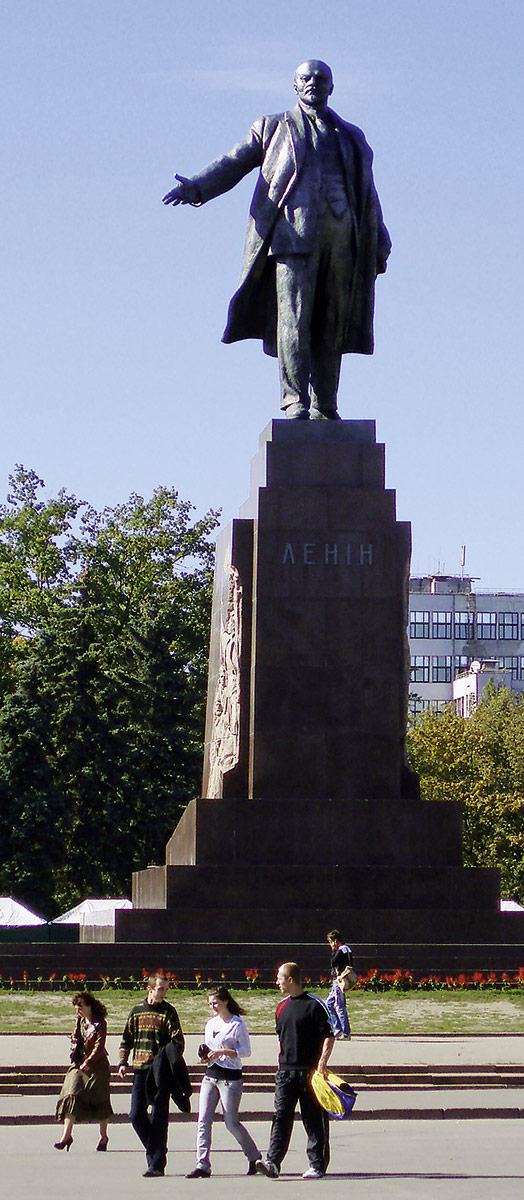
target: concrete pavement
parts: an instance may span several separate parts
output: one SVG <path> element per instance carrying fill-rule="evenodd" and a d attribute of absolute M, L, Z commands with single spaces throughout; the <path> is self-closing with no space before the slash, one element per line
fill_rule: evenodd
<path fill-rule="evenodd" d="M 336 1068 L 351 1070 L 352 1066 L 399 1065 L 451 1066 L 456 1064 L 473 1065 L 490 1063 L 500 1065 L 516 1065 L 524 1067 L 524 1036 L 475 1037 L 467 1038 L 412 1036 L 395 1037 L 379 1036 L 355 1037 L 349 1042 L 336 1042 L 330 1063 Z M 22 1035 L 0 1034 L 0 1065 L 50 1065 L 67 1064 L 69 1047 L 67 1035 Z M 276 1036 L 265 1034 L 251 1034 L 252 1055 L 247 1064 L 275 1065 L 277 1056 Z M 190 1064 L 198 1062 L 197 1049 L 203 1037 L 199 1034 L 186 1036 L 186 1059 Z M 120 1037 L 109 1036 L 107 1042 L 111 1064 L 117 1064 Z"/>
<path fill-rule="evenodd" d="M 82 1200 L 143 1199 L 154 1191 L 156 1196 L 199 1199 L 204 1191 L 209 1200 L 233 1200 L 254 1193 L 263 1200 L 282 1189 L 288 1200 L 304 1196 L 304 1189 L 342 1200 L 416 1200 L 495 1200 L 521 1200 L 524 1193 L 524 1145 L 521 1121 L 402 1121 L 390 1122 L 333 1123 L 331 1127 L 331 1166 L 324 1180 L 306 1184 L 300 1176 L 307 1166 L 304 1129 L 297 1123 L 279 1181 L 245 1177 L 245 1160 L 221 1123 L 214 1127 L 212 1165 L 212 1180 L 186 1181 L 185 1175 L 194 1165 L 194 1124 L 170 1126 L 170 1154 L 165 1178 L 157 1180 L 143 1180 L 144 1155 L 129 1125 L 115 1130 L 107 1154 L 95 1154 L 96 1128 L 85 1126 L 76 1129 L 71 1153 L 57 1153 L 52 1147 L 54 1132 L 48 1127 L 0 1128 L 1 1179 L 5 1195 L 28 1195 L 43 1200 L 70 1200 L 73 1195 Z M 252 1124 L 250 1130 L 263 1149 L 267 1149 L 268 1126 Z"/>
<path fill-rule="evenodd" d="M 52 1146 L 60 1131 L 53 1121 L 54 1095 L 1 1095 L 0 1112 L 10 1123 L 0 1123 L 1 1179 L 5 1195 L 22 1192 L 46 1200 L 70 1200 L 73 1193 L 83 1200 L 141 1199 L 153 1189 L 169 1196 L 175 1186 L 177 1198 L 201 1196 L 203 1189 L 212 1200 L 233 1200 L 254 1189 L 261 1200 L 283 1187 L 289 1200 L 302 1195 L 305 1187 L 349 1200 L 385 1200 L 493 1200 L 497 1195 L 511 1200 L 524 1196 L 524 1123 L 519 1119 L 489 1119 L 490 1104 L 495 1103 L 505 1112 L 524 1103 L 524 1088 L 455 1088 L 451 1090 L 415 1085 L 409 1088 L 372 1088 L 359 1085 L 354 1120 L 331 1123 L 332 1164 L 324 1181 L 304 1183 L 301 1176 L 307 1165 L 304 1130 L 299 1120 L 295 1125 L 290 1150 L 279 1182 L 245 1176 L 246 1162 L 220 1120 L 215 1123 L 213 1135 L 213 1175 L 210 1181 L 188 1181 L 185 1177 L 194 1165 L 195 1122 L 176 1115 L 170 1126 L 170 1155 L 165 1179 L 143 1180 L 144 1153 L 126 1120 L 111 1127 L 108 1154 L 96 1154 L 97 1127 L 77 1126 L 71 1153 L 57 1153 Z M 524 1038 L 396 1038 L 356 1038 L 350 1043 L 336 1043 L 332 1062 L 349 1076 L 359 1067 L 423 1068 L 486 1067 L 524 1067 Z M 67 1037 L 23 1037 L 3 1035 L 0 1039 L 0 1066 L 67 1066 Z M 272 1100 L 271 1090 L 255 1090 L 244 1095 L 243 1116 L 263 1153 L 267 1148 Z M 250 1066 L 271 1067 L 275 1062 L 275 1038 L 255 1034 Z M 462 1104 L 469 1119 L 441 1119 L 447 1103 L 458 1113 Z M 188 1037 L 187 1058 L 190 1065 L 196 1062 L 197 1035 Z M 127 1110 L 128 1095 L 115 1093 L 115 1108 L 123 1114 Z M 118 1038 L 111 1038 L 109 1050 L 115 1063 Z M 257 1108 L 264 1119 L 249 1117 Z M 396 1119 L 384 1117 L 386 1106 Z M 440 1119 L 431 1119 L 438 1110 Z"/>

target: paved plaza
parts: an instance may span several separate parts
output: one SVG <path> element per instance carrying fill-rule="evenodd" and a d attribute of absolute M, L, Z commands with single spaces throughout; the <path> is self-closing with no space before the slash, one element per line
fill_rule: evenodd
<path fill-rule="evenodd" d="M 117 1197 L 141 1198 L 153 1192 L 183 1197 L 207 1195 L 215 1200 L 244 1196 L 253 1189 L 260 1198 L 283 1189 L 285 1197 L 303 1196 L 304 1189 L 353 1200 L 496 1200 L 521 1200 L 524 1193 L 524 1126 L 521 1120 L 420 1121 L 413 1119 L 380 1123 L 376 1121 L 332 1124 L 332 1167 L 323 1181 L 305 1183 L 300 1176 L 307 1165 L 303 1128 L 297 1124 L 281 1178 L 275 1182 L 258 1177 L 246 1178 L 244 1160 L 221 1123 L 215 1126 L 213 1144 L 213 1175 L 211 1180 L 187 1181 L 184 1176 L 194 1165 L 195 1124 L 172 1124 L 170 1128 L 170 1153 L 166 1177 L 156 1180 L 143 1179 L 144 1156 L 129 1126 L 115 1126 L 108 1151 L 106 1155 L 95 1154 L 96 1129 L 83 1126 L 75 1131 L 75 1140 L 69 1155 L 52 1150 L 53 1126 L 0 1127 L 1 1180 L 4 1196 L 20 1195 L 57 1200 L 113 1200 Z M 250 1126 L 251 1132 L 267 1147 L 268 1123 Z"/>
<path fill-rule="evenodd" d="M 480 1063 L 513 1064 L 524 1067 L 524 1035 L 489 1037 L 456 1038 L 440 1035 L 400 1036 L 354 1036 L 350 1042 L 336 1042 L 329 1065 L 350 1070 L 352 1064 L 371 1065 L 375 1064 L 452 1065 L 459 1063 L 473 1065 Z M 66 1034 L 34 1035 L 2 1034 L 0 1038 L 0 1065 L 66 1064 L 68 1060 L 69 1042 Z M 275 1065 L 277 1054 L 277 1035 L 251 1033 L 252 1054 L 246 1065 Z M 186 1038 L 186 1059 L 190 1066 L 198 1061 L 197 1049 L 202 1039 L 201 1034 L 188 1034 Z M 111 1063 L 117 1064 L 120 1036 L 108 1036 L 107 1047 Z M 279 996 L 275 990 L 275 1008 Z"/>
<path fill-rule="evenodd" d="M 108 1154 L 95 1154 L 98 1127 L 76 1126 L 71 1153 L 57 1153 L 51 1144 L 59 1137 L 59 1127 L 53 1123 L 54 1095 L 4 1095 L 0 1097 L 0 1150 L 3 1195 L 20 1194 L 51 1200 L 111 1200 L 144 1196 L 154 1191 L 179 1197 L 208 1195 L 216 1200 L 245 1195 L 253 1190 L 262 1198 L 283 1188 L 286 1197 L 302 1196 L 305 1188 L 352 1200 L 490 1200 L 524 1197 L 524 1121 L 503 1115 L 494 1120 L 485 1114 L 496 1104 L 500 1112 L 524 1108 L 523 1089 L 460 1089 L 460 1105 L 467 1119 L 446 1118 L 446 1092 L 424 1087 L 385 1093 L 360 1088 L 354 1120 L 331 1123 L 331 1166 L 323 1181 L 304 1182 L 300 1176 L 307 1166 L 304 1129 L 298 1120 L 279 1181 L 245 1177 L 245 1160 L 220 1121 L 214 1124 L 211 1180 L 187 1181 L 184 1175 L 194 1167 L 195 1119 L 176 1115 L 170 1125 L 170 1154 L 165 1179 L 143 1179 L 144 1153 L 127 1121 L 122 1120 L 111 1127 Z M 416 1038 L 359 1038 L 335 1046 L 333 1062 L 351 1076 L 351 1064 L 432 1064 L 436 1066 L 459 1064 L 523 1065 L 524 1038 Z M 0 1037 L 0 1064 L 15 1066 L 60 1064 L 67 1051 L 66 1037 Z M 263 1120 L 248 1120 L 249 1128 L 263 1151 L 267 1149 L 272 1098 L 271 1091 L 256 1097 L 246 1092 L 243 1110 L 265 1110 Z M 252 1065 L 274 1064 L 276 1043 L 273 1037 L 254 1035 Z M 198 1038 L 189 1036 L 187 1050 L 188 1064 L 195 1063 Z M 129 1096 L 115 1096 L 115 1109 L 124 1117 Z M 110 1039 L 111 1062 L 115 1063 L 118 1039 Z M 395 1113 L 395 1119 L 380 1118 L 385 1104 Z M 441 1119 L 430 1119 L 428 1111 L 441 1107 Z M 458 1092 L 450 1092 L 448 1099 L 456 1105 Z"/>

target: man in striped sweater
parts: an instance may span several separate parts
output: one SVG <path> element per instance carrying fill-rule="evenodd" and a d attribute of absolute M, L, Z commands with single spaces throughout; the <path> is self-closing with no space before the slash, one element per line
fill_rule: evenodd
<path fill-rule="evenodd" d="M 147 1167 L 144 1178 L 159 1177 L 164 1175 L 167 1158 L 169 1103 L 169 1091 L 162 1089 L 157 1095 L 149 1113 L 146 1092 L 146 1083 L 149 1070 L 158 1051 L 172 1041 L 182 1055 L 184 1048 L 184 1040 L 177 1011 L 165 1000 L 170 983 L 162 972 L 154 972 L 148 977 L 146 1000 L 132 1009 L 125 1026 L 120 1047 L 119 1075 L 122 1079 L 126 1076 L 129 1056 L 133 1050 L 133 1079 L 130 1118 L 132 1124 L 146 1151 Z"/>

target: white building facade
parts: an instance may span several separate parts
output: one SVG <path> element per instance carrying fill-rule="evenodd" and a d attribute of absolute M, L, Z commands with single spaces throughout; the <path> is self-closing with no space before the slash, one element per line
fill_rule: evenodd
<path fill-rule="evenodd" d="M 440 708 L 453 700 L 453 681 L 468 672 L 472 662 L 488 663 L 513 690 L 524 693 L 524 594 L 473 591 L 473 578 L 465 576 L 434 575 L 410 578 L 408 633 L 411 665 L 409 696 L 409 710 L 414 716 L 428 708 Z"/>

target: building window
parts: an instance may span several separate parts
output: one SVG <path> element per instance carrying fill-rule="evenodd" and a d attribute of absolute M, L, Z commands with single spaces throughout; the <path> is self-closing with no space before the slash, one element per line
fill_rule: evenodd
<path fill-rule="evenodd" d="M 411 678 L 412 682 L 429 683 L 430 677 L 430 660 L 429 656 L 411 656 Z"/>
<path fill-rule="evenodd" d="M 422 698 L 416 694 L 409 694 L 409 711 L 412 716 L 415 717 L 428 710 L 430 706 L 430 700 Z"/>
<path fill-rule="evenodd" d="M 524 657 L 520 656 L 522 657 L 519 657 L 519 673 L 518 677 L 520 680 L 524 680 Z"/>
<path fill-rule="evenodd" d="M 425 611 L 412 611 L 410 615 L 410 638 L 429 638 L 429 612 Z"/>
<path fill-rule="evenodd" d="M 519 614 L 516 612 L 502 612 L 498 614 L 498 636 L 500 640 L 519 640 Z"/>
<path fill-rule="evenodd" d="M 452 627 L 452 615 L 451 611 L 434 611 L 432 614 L 432 639 L 450 639 L 452 635 L 451 633 Z"/>
<path fill-rule="evenodd" d="M 477 612 L 477 638 L 480 640 L 496 640 L 497 636 L 497 612 Z"/>
<path fill-rule="evenodd" d="M 470 665 L 471 659 L 469 656 L 454 656 L 454 677 L 467 671 Z"/>
<path fill-rule="evenodd" d="M 474 635 L 474 618 L 473 613 L 467 612 L 455 612 L 454 617 L 454 638 L 458 641 L 471 641 Z"/>
<path fill-rule="evenodd" d="M 432 662 L 432 682 L 436 683 L 451 682 L 452 678 L 452 656 L 443 656 L 433 657 Z"/>
<path fill-rule="evenodd" d="M 499 667 L 503 670 L 511 673 L 512 679 L 517 680 L 519 679 L 519 667 L 522 660 L 515 656 L 506 657 L 508 656 L 499 658 Z"/>
<path fill-rule="evenodd" d="M 474 692 L 469 692 L 463 696 L 458 698 L 455 702 L 455 708 L 458 716 L 467 719 L 472 715 L 476 707 L 476 700 Z"/>

